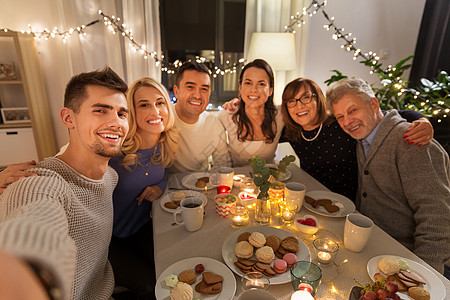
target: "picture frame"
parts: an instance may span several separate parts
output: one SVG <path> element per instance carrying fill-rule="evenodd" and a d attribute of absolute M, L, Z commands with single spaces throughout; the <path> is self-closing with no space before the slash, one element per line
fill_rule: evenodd
<path fill-rule="evenodd" d="M 29 115 L 28 108 L 26 107 L 13 107 L 11 108 L 1 108 L 1 114 L 3 121 L 4 124 L 19 123 L 31 123 L 30 117 Z"/>

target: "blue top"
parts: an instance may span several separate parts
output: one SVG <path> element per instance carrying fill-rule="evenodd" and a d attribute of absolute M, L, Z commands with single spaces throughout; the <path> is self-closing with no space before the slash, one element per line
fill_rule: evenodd
<path fill-rule="evenodd" d="M 163 192 L 167 186 L 168 174 L 167 169 L 161 165 L 155 165 L 151 163 L 146 166 L 150 160 L 156 147 L 137 151 L 140 161 L 142 165 L 131 166 L 132 172 L 130 172 L 121 165 L 123 157 L 114 157 L 110 159 L 109 164 L 119 175 L 118 183 L 113 194 L 114 216 L 113 237 L 125 238 L 135 233 L 150 220 L 150 214 L 152 205 L 149 201 L 143 200 L 140 206 L 138 205 L 137 198 L 147 186 L 155 185 L 160 187 Z"/>

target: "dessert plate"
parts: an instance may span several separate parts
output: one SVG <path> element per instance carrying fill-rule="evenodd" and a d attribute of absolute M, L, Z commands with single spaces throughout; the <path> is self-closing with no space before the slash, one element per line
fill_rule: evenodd
<path fill-rule="evenodd" d="M 221 300 L 229 300 L 233 298 L 236 290 L 236 282 L 235 277 L 231 271 L 222 263 L 214 259 L 203 257 L 194 257 L 192 258 L 188 258 L 177 262 L 168 267 L 159 277 L 156 284 L 155 291 L 156 298 L 159 300 L 170 300 L 170 293 L 172 288 L 168 287 L 165 283 L 165 278 L 172 274 L 177 275 L 185 270 L 193 270 L 197 264 L 203 264 L 205 270 L 222 276 L 224 279 L 222 283 L 222 291 L 215 295 L 201 294 L 195 291 L 195 285 L 201 281 L 202 281 L 202 274 L 198 275 L 195 283 L 190 286 L 193 288 L 193 298 L 196 299 Z"/>
<path fill-rule="evenodd" d="M 208 182 L 206 186 L 206 187 L 201 188 L 196 186 L 195 184 L 199 178 L 204 177 L 210 177 L 211 174 L 207 172 L 195 172 L 197 173 L 192 173 L 187 175 L 182 178 L 182 184 L 187 188 L 193 190 L 201 191 L 214 188 L 212 184 Z"/>
<path fill-rule="evenodd" d="M 288 169 L 287 168 L 286 173 L 282 173 L 280 174 L 280 178 L 275 179 L 278 181 L 285 181 L 291 178 L 292 175 L 290 170 Z M 266 165 L 270 168 L 276 169 L 278 167 L 274 164 L 268 164 Z"/>
<path fill-rule="evenodd" d="M 444 299 L 446 295 L 446 291 L 444 285 L 440 279 L 431 271 L 427 268 L 420 264 L 412 260 L 397 256 L 393 255 L 395 258 L 404 260 L 409 266 L 409 269 L 419 274 L 423 278 L 424 278 L 427 284 L 422 287 L 429 291 L 431 296 L 431 300 Z M 381 272 L 378 267 L 379 260 L 388 255 L 381 255 L 372 258 L 368 261 L 367 266 L 367 270 L 368 274 L 372 281 L 375 273 Z M 407 292 L 396 292 L 402 299 L 414 299 L 408 296 Z"/>
<path fill-rule="evenodd" d="M 168 202 L 172 202 L 172 194 L 175 192 L 171 192 L 169 193 L 168 193 L 160 199 L 160 205 L 162 209 L 170 213 L 173 213 L 178 210 L 182 210 L 181 209 L 179 205 L 176 209 L 171 209 L 164 206 L 164 204 Z M 199 192 L 190 190 L 182 190 L 182 192 L 184 192 L 186 196 L 186 198 L 191 197 L 196 197 L 202 199 L 204 208 L 206 206 L 208 201 L 206 196 Z"/>
<path fill-rule="evenodd" d="M 338 202 L 343 206 L 337 212 L 331 213 L 326 210 L 323 206 L 319 206 L 316 208 L 309 204 L 304 201 L 303 206 L 310 211 L 323 216 L 334 217 L 345 217 L 346 215 L 355 211 L 355 204 L 351 200 L 344 196 L 339 194 L 327 191 L 311 191 L 306 193 L 306 195 L 316 200 L 323 199 L 328 199 L 333 201 L 333 203 Z"/>
<path fill-rule="evenodd" d="M 243 228 L 234 232 L 227 237 L 222 246 L 222 256 L 226 264 L 232 271 L 242 277 L 244 274 L 239 268 L 234 265 L 238 258 L 236 256 L 234 252 L 238 237 L 241 233 L 246 232 L 251 232 L 251 233 L 256 231 L 262 233 L 266 237 L 272 235 L 274 235 L 278 237 L 282 240 L 288 236 L 292 236 L 297 238 L 299 242 L 299 249 L 296 254 L 299 261 L 311 261 L 311 257 L 308 248 L 305 243 L 296 237 L 296 235 L 286 231 L 272 227 L 257 226 L 251 227 Z M 268 278 L 271 284 L 280 284 L 287 283 L 291 281 L 289 270 L 285 272 Z M 250 259 L 256 259 L 254 256 Z"/>

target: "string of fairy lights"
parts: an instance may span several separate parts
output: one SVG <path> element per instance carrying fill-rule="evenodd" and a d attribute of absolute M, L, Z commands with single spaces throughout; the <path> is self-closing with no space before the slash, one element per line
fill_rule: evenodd
<path fill-rule="evenodd" d="M 420 99 L 422 107 L 429 105 L 429 100 L 420 98 L 420 92 L 407 89 L 406 84 L 400 76 L 395 76 L 397 68 L 390 66 L 384 70 L 379 62 L 380 57 L 374 51 L 364 52 L 356 46 L 356 38 L 352 36 L 352 33 L 345 33 L 345 28 L 340 28 L 336 25 L 334 17 L 329 17 L 325 10 L 327 4 L 327 0 L 320 2 L 316 0 L 312 0 L 309 6 L 305 7 L 295 15 L 291 17 L 291 22 L 283 28 L 288 32 L 296 33 L 295 28 L 299 28 L 306 23 L 306 17 L 312 17 L 320 12 L 328 23 L 323 26 L 327 31 L 332 31 L 332 39 L 337 41 L 342 40 L 341 48 L 347 51 L 353 53 L 353 60 L 360 58 L 364 64 L 370 68 L 369 74 L 377 73 L 386 75 L 384 76 L 390 80 L 381 80 L 384 85 L 393 83 L 399 97 L 406 93 L 412 94 L 413 99 Z M 120 35 L 128 41 L 128 45 L 137 53 L 141 54 L 145 60 L 150 58 L 154 60 L 157 67 L 160 67 L 162 71 L 173 75 L 183 62 L 179 60 L 174 61 L 173 63 L 168 61 L 163 54 L 158 54 L 157 51 L 147 49 L 146 45 L 138 42 L 134 39 L 132 31 L 125 23 L 122 23 L 120 18 L 113 15 L 109 16 L 99 9 L 98 14 L 102 16 L 103 24 L 108 28 L 111 33 Z M 95 20 L 89 23 L 66 30 L 60 30 L 56 27 L 52 29 L 44 28 L 44 31 L 33 31 L 30 24 L 27 30 L 20 31 L 23 33 L 32 34 L 38 40 L 46 40 L 53 38 L 60 37 L 65 44 L 73 34 L 77 34 L 81 38 L 85 37 L 87 28 L 101 21 Z M 245 59 L 241 58 L 235 63 L 226 60 L 222 66 L 215 65 L 214 62 L 200 56 L 196 56 L 195 60 L 200 63 L 206 63 L 210 69 L 213 77 L 234 73 L 245 63 Z M 448 110 L 443 103 L 437 103 L 443 106 L 436 108 L 431 112 L 435 115 L 439 114 L 443 110 L 446 114 Z M 15 31 L 7 28 L 0 28 L 0 30 L 6 31 Z"/>

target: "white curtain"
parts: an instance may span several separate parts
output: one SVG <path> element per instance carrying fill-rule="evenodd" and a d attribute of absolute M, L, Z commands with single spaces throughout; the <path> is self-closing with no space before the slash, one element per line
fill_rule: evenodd
<path fill-rule="evenodd" d="M 244 57 L 247 57 L 249 47 L 251 38 L 253 32 L 284 32 L 284 26 L 288 25 L 291 21 L 290 16 L 295 14 L 299 11 L 301 12 L 303 7 L 307 5 L 309 1 L 305 0 L 247 0 L 246 11 L 245 36 Z M 306 55 L 306 48 L 308 33 L 308 22 L 304 25 L 302 25 L 301 30 L 297 30 L 295 35 L 296 41 L 296 59 L 297 67 L 291 71 L 275 71 L 275 92 L 274 99 L 277 104 L 281 103 L 281 96 L 284 86 L 293 79 L 304 75 L 304 70 Z"/>
<path fill-rule="evenodd" d="M 150 76 L 160 81 L 160 69 L 155 67 L 155 61 L 151 58 L 144 60 L 143 55 L 135 52 L 128 46 L 129 42 L 118 34 L 113 35 L 103 23 L 102 17 L 98 13 L 99 8 L 107 15 L 120 17 L 122 22 L 132 29 L 135 41 L 140 44 L 144 44 L 149 51 L 156 51 L 161 54 L 159 16 L 159 0 L 153 0 L 50 0 L 44 1 L 22 0 L 2 1 L 2 8 L 0 12 L 0 28 L 9 28 L 17 31 L 28 30 L 28 23 L 32 26 L 32 31 L 43 31 L 46 26 L 51 30 L 55 27 L 62 31 L 89 23 L 95 20 L 100 20 L 100 22 L 86 28 L 86 36 L 80 38 L 76 33 L 64 43 L 59 36 L 53 39 L 36 41 L 36 45 L 46 88 L 57 147 L 67 144 L 68 138 L 67 130 L 61 125 L 59 113 L 63 105 L 64 88 L 70 78 L 76 74 L 103 68 L 108 65 L 129 83 L 143 76 Z"/>

